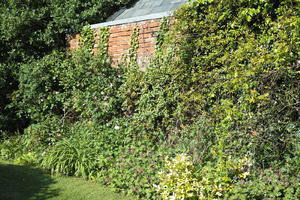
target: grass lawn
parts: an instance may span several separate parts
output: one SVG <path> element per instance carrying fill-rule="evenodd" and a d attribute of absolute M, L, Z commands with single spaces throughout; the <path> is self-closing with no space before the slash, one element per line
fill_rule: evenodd
<path fill-rule="evenodd" d="M 70 177 L 54 176 L 49 175 L 38 169 L 25 166 L 15 165 L 4 161 L 0 161 L 0 200 L 134 200 L 134 198 L 114 193 L 111 189 L 102 186 L 97 183 L 83 180 L 84 179 Z"/>

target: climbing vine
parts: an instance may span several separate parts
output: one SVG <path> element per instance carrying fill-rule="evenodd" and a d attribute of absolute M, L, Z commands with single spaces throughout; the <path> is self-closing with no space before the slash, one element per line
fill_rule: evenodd
<path fill-rule="evenodd" d="M 122 59 L 122 64 L 128 68 L 132 66 L 137 66 L 137 53 L 139 45 L 139 28 L 137 27 L 135 27 L 131 36 L 130 43 L 130 47 L 127 55 L 125 55 Z"/>
<path fill-rule="evenodd" d="M 79 43 L 80 43 L 81 48 L 84 48 L 88 50 L 92 51 L 95 41 L 94 36 L 94 32 L 90 27 L 90 25 L 85 25 L 87 26 L 84 26 L 81 32 L 80 37 Z"/>
<path fill-rule="evenodd" d="M 161 22 L 158 33 L 157 32 L 156 45 L 156 51 L 159 51 L 164 43 L 166 38 L 166 36 L 169 30 L 170 21 L 169 20 L 167 17 L 163 17 L 161 21 Z"/>
<path fill-rule="evenodd" d="M 136 63 L 137 52 L 139 45 L 139 40 L 138 42 L 139 34 L 139 28 L 137 27 L 135 27 L 133 31 L 133 34 L 131 36 L 130 46 L 129 53 L 129 57 L 130 61 L 135 61 Z"/>
<path fill-rule="evenodd" d="M 101 56 L 107 56 L 108 54 L 108 47 L 109 33 L 110 35 L 109 31 L 109 28 L 107 27 L 102 27 L 99 32 L 99 39 L 98 50 L 98 54 Z"/>

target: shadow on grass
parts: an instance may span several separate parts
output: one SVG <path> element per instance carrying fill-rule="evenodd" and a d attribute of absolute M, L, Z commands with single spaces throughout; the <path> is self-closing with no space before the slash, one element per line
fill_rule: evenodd
<path fill-rule="evenodd" d="M 0 163 L 0 199 L 3 200 L 42 200 L 51 198 L 60 195 L 58 190 L 49 189 L 50 185 L 55 183 L 51 176 L 44 173 L 41 170 L 24 166 L 15 165 L 9 164 L 4 164 Z"/>

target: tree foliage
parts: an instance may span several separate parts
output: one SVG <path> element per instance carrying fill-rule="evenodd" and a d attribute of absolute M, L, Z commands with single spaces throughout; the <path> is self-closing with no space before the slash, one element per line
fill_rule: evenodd
<path fill-rule="evenodd" d="M 9 61 L 11 63 L 21 62 L 28 59 L 32 59 L 30 56 L 41 57 L 55 48 L 64 47 L 66 43 L 66 38 L 67 34 L 73 34 L 81 31 L 82 27 L 88 23 L 99 23 L 103 21 L 121 6 L 127 5 L 130 1 L 122 0 L 114 1 L 110 0 L 90 1 L 73 0 L 63 1 L 59 0 L 49 1 L 31 1 L 10 0 L 6 1 L 2 1 L 0 5 L 1 15 L 1 27 L 0 31 L 1 35 L 1 60 Z"/>
<path fill-rule="evenodd" d="M 90 1 L 74 0 L 63 1 L 59 0 L 50 1 L 44 0 L 40 1 L 32 0 L 1 0 L 0 5 L 0 19 L 1 23 L 0 30 L 0 57 L 1 63 L 0 72 L 1 82 L 0 89 L 1 93 L 0 108 L 0 130 L 7 130 L 14 131 L 23 128 L 15 123 L 27 125 L 26 120 L 17 116 L 18 108 L 7 108 L 11 102 L 14 91 L 18 89 L 19 82 L 18 78 L 21 63 L 29 63 L 41 58 L 54 50 L 65 49 L 67 36 L 79 32 L 85 24 L 98 23 L 103 21 L 114 12 L 121 7 L 129 4 L 132 0 L 94 0 Z M 27 65 L 28 69 L 22 70 L 29 70 L 30 65 Z M 25 77 L 21 73 L 20 77 Z"/>

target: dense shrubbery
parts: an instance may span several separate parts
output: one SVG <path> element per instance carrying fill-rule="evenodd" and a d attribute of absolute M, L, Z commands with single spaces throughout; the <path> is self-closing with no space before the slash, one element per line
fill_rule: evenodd
<path fill-rule="evenodd" d="M 196 118 L 203 116 L 209 121 L 207 125 L 211 128 L 206 135 L 211 135 L 210 141 L 209 156 L 200 163 L 197 174 L 204 175 L 203 169 L 217 169 L 221 160 L 225 169 L 221 174 L 212 170 L 207 174 L 215 180 L 215 184 L 226 185 L 228 181 L 232 183 L 238 182 L 233 189 L 224 193 L 220 192 L 218 197 L 213 195 L 213 184 L 205 194 L 198 195 L 197 198 L 212 199 L 299 199 L 299 156 L 297 152 L 297 144 L 300 125 L 299 88 L 299 43 L 300 39 L 299 30 L 299 1 L 201 1 L 193 1 L 178 12 L 176 17 L 180 20 L 176 29 L 179 33 L 173 41 L 173 50 L 178 46 L 176 69 L 190 75 L 185 78 L 185 82 L 189 84 L 186 91 L 181 91 L 180 95 L 185 98 L 177 102 L 185 102 L 187 114 L 196 110 Z M 232 158 L 239 159 L 248 158 L 252 163 L 247 180 L 239 181 L 227 179 L 218 182 L 220 175 L 229 174 L 233 167 L 226 168 L 224 163 Z M 292 169 L 289 163 L 291 157 L 296 167 Z M 170 195 L 175 194 L 178 188 L 173 187 Z M 209 182 L 200 185 L 205 188 Z M 292 177 L 290 182 L 288 177 Z M 271 168 L 268 172 L 267 168 Z"/>
<path fill-rule="evenodd" d="M 1 23 L 0 30 L 0 85 L 0 130 L 1 134 L 7 131 L 11 133 L 18 130 L 21 131 L 29 124 L 28 119 L 18 116 L 17 113 L 20 108 L 11 106 L 13 93 L 18 89 L 19 82 L 18 75 L 23 73 L 19 71 L 21 63 L 30 63 L 37 59 L 39 59 L 53 51 L 61 48 L 65 49 L 66 39 L 67 35 L 78 33 L 86 23 L 98 23 L 104 20 L 119 8 L 130 3 L 132 0 L 94 0 L 90 1 L 72 0 L 63 1 L 59 0 L 50 1 L 46 0 L 36 1 L 10 0 L 0 1 L 0 19 Z M 22 70 L 28 70 L 24 66 Z M 23 76 L 23 79 L 30 78 Z"/>
<path fill-rule="evenodd" d="M 194 0 L 176 12 L 177 24 L 175 29 L 167 33 L 166 23 L 159 34 L 157 54 L 145 72 L 139 70 L 134 58 L 136 51 L 136 35 L 132 39 L 133 47 L 127 60 L 118 68 L 112 68 L 103 48 L 96 57 L 91 54 L 91 35 L 87 29 L 84 29 L 83 48 L 67 55 L 57 50 L 39 60 L 21 65 L 19 77 L 19 90 L 12 95 L 15 107 L 19 108 L 19 114 L 28 117 L 32 122 L 23 135 L 6 140 L 1 144 L 1 157 L 8 159 L 15 159 L 22 163 L 32 163 L 51 171 L 93 179 L 139 196 L 144 199 L 300 199 L 300 162 L 299 156 L 300 104 L 300 60 L 300 17 L 299 4 L 296 0 L 268 1 Z M 164 167 L 165 156 L 176 158 L 167 160 Z"/>
<path fill-rule="evenodd" d="M 116 69 L 111 67 L 107 58 L 100 55 L 94 56 L 89 52 L 85 50 L 80 50 L 73 53 L 67 57 L 61 53 L 55 52 L 36 62 L 21 66 L 20 81 L 20 86 L 16 96 L 17 106 L 21 108 L 22 114 L 27 116 L 34 122 L 42 121 L 53 115 L 63 116 L 62 121 L 77 121 L 80 119 L 95 120 L 99 123 L 103 123 L 110 119 L 114 116 L 118 114 L 119 102 L 116 91 L 120 84 L 120 78 Z"/>

